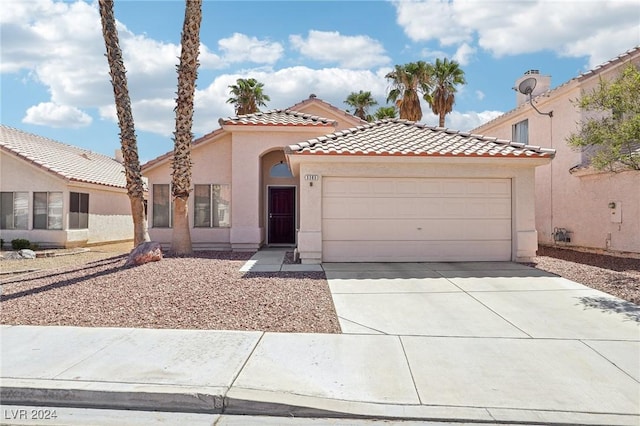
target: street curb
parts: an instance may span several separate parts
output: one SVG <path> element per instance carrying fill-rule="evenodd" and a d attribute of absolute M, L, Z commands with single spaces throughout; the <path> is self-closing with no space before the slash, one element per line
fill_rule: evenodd
<path fill-rule="evenodd" d="M 141 391 L 115 391 L 76 389 L 58 389 L 3 386 L 0 390 L 0 399 L 5 406 L 49 407 L 182 413 L 256 416 L 292 418 L 326 418 L 350 420 L 440 422 L 491 424 L 566 426 L 588 425 L 627 426 L 636 425 L 640 416 L 624 414 L 604 413 L 553 412 L 532 410 L 480 408 L 481 407 L 407 406 L 386 406 L 390 411 L 385 414 L 384 404 L 372 413 L 366 414 L 358 408 L 359 403 L 355 403 L 350 410 L 342 411 L 329 408 L 327 404 L 332 405 L 339 401 L 328 400 L 320 404 L 328 408 L 310 407 L 302 404 L 255 400 L 198 392 L 181 392 L 172 390 L 165 392 Z M 484 411 L 484 415 L 474 416 L 467 409 Z M 351 405 L 347 400 L 341 402 Z M 335 408 L 341 407 L 339 402 Z"/>
<path fill-rule="evenodd" d="M 192 413 L 222 414 L 224 405 L 224 396 L 194 392 L 151 392 L 111 391 L 72 389 L 57 389 L 14 387 L 4 387 L 0 388 L 0 399 L 4 405 L 49 406 L 102 409 L 181 412 Z"/>

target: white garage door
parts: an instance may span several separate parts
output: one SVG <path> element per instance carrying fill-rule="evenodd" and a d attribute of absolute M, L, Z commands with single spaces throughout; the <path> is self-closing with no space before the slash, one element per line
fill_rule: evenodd
<path fill-rule="evenodd" d="M 328 177 L 323 179 L 322 231 L 323 237 L 323 262 L 398 261 L 511 261 L 511 179 L 353 178 L 338 178 Z"/>

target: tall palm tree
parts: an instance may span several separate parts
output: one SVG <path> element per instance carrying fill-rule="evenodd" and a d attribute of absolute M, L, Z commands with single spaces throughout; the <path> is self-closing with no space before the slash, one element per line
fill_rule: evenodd
<path fill-rule="evenodd" d="M 200 28 L 202 16 L 202 0 L 185 0 L 186 4 L 185 15 L 181 39 L 181 49 L 180 62 L 178 66 L 178 87 L 176 103 L 176 123 L 174 135 L 174 149 L 172 181 L 172 189 L 174 212 L 174 216 L 171 251 L 178 255 L 191 254 L 192 246 L 188 215 L 188 201 L 191 183 L 191 146 L 193 138 L 192 130 L 195 86 L 196 87 L 200 38 Z"/>
<path fill-rule="evenodd" d="M 456 61 L 450 61 L 446 58 L 443 60 L 437 59 L 433 67 L 433 89 L 425 98 L 431 107 L 433 113 L 439 116 L 439 127 L 445 127 L 445 115 L 451 112 L 455 101 L 456 85 L 467 84 L 464 76 L 464 72 Z"/>
<path fill-rule="evenodd" d="M 377 101 L 373 98 L 370 91 L 363 92 L 365 91 L 360 90 L 359 92 L 351 92 L 348 96 L 344 103 L 354 108 L 353 114 L 363 120 L 369 121 L 368 118 L 373 118 L 368 115 L 368 109 L 372 106 L 377 105 Z"/>
<path fill-rule="evenodd" d="M 419 121 L 422 117 L 422 111 L 420 103 L 420 96 L 429 93 L 431 82 L 432 65 L 423 61 L 419 61 L 401 65 L 396 65 L 393 71 L 390 72 L 384 77 L 391 81 L 391 88 L 388 94 L 387 102 L 393 102 L 399 109 L 400 118 L 412 121 Z"/>
<path fill-rule="evenodd" d="M 397 111 L 396 107 L 392 106 L 386 106 L 382 107 L 379 107 L 373 115 L 376 120 L 389 119 L 393 119 L 397 117 Z"/>
<path fill-rule="evenodd" d="M 226 102 L 234 105 L 236 115 L 243 115 L 258 112 L 260 106 L 266 106 L 266 101 L 270 101 L 270 97 L 263 92 L 264 84 L 259 82 L 253 78 L 246 79 L 237 79 L 235 85 L 229 85 L 231 96 Z"/>
<path fill-rule="evenodd" d="M 122 56 L 113 8 L 114 0 L 99 0 L 99 11 L 101 18 L 103 36 L 105 44 L 113 89 L 120 133 L 120 139 L 124 165 L 127 191 L 130 200 L 134 229 L 134 246 L 150 240 L 145 212 L 144 199 L 144 186 L 138 154 L 134 123 L 129 95 L 125 68 Z"/>

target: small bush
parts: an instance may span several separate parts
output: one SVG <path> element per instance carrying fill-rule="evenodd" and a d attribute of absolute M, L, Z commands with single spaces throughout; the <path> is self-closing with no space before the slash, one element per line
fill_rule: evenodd
<path fill-rule="evenodd" d="M 29 240 L 25 239 L 15 239 L 11 241 L 12 248 L 15 250 L 28 249 L 32 246 Z"/>

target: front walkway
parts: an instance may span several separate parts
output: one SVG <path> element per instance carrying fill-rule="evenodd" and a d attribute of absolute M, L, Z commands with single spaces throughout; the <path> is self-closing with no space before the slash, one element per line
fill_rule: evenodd
<path fill-rule="evenodd" d="M 241 272 L 255 272 L 259 273 L 280 272 L 323 272 L 322 266 L 317 264 L 301 264 L 285 263 L 286 252 L 292 252 L 294 248 L 262 248 L 251 257 L 240 269 Z"/>

